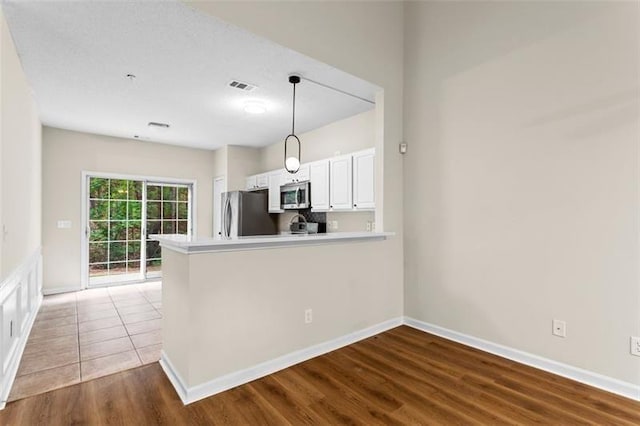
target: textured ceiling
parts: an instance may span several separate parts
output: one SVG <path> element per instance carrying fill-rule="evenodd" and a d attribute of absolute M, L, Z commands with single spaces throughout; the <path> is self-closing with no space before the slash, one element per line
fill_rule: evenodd
<path fill-rule="evenodd" d="M 34 91 L 43 124 L 55 127 L 128 138 L 139 135 L 140 139 L 186 146 L 212 149 L 228 144 L 252 146 L 264 146 L 278 141 L 289 133 L 291 124 L 291 86 L 287 80 L 289 74 L 294 73 L 373 100 L 379 87 L 210 16 L 194 10 L 180 2 L 111 2 L 105 1 L 45 2 L 3 1 L 3 9 L 28 79 Z M 304 81 L 297 88 L 297 132 L 304 132 L 373 108 L 370 104 Z M 253 115 L 243 111 L 244 102 L 255 99 L 264 102 L 268 110 L 265 114 Z M 226 86 L 232 78 L 259 86 L 248 94 Z M 146 126 L 149 121 L 170 123 L 170 130 L 154 131 Z M 125 77 L 129 73 L 137 75 L 133 82 Z"/>

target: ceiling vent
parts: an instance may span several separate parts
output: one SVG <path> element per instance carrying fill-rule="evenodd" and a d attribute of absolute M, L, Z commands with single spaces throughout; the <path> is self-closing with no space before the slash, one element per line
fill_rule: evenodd
<path fill-rule="evenodd" d="M 257 88 L 257 86 L 244 82 L 242 82 L 237 80 L 233 80 L 228 83 L 228 86 L 234 88 L 248 92 L 250 92 Z"/>
<path fill-rule="evenodd" d="M 169 124 L 157 122 L 150 122 L 149 121 L 148 126 L 152 128 L 164 129 L 168 129 L 170 126 Z"/>

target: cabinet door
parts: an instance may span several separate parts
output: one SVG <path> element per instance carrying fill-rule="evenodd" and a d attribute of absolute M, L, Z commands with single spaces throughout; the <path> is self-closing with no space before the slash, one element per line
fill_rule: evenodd
<path fill-rule="evenodd" d="M 269 174 L 265 173 L 261 174 L 256 176 L 256 184 L 257 188 L 262 189 L 264 189 L 268 188 L 269 184 Z"/>
<path fill-rule="evenodd" d="M 329 200 L 330 196 L 329 191 L 329 161 L 325 160 L 323 161 L 315 162 L 310 165 L 310 179 L 311 205 L 312 211 L 324 211 L 329 210 Z"/>
<path fill-rule="evenodd" d="M 290 173 L 286 171 L 287 170 L 282 171 L 281 185 L 285 185 L 291 183 L 295 183 L 307 181 L 309 180 L 309 165 L 305 164 L 300 166 L 299 170 L 295 173 Z"/>
<path fill-rule="evenodd" d="M 281 209 L 280 198 L 280 190 L 281 174 L 278 170 L 278 172 L 274 172 L 268 175 L 269 186 L 268 187 L 269 209 L 269 213 L 281 213 L 284 211 Z"/>
<path fill-rule="evenodd" d="M 301 165 L 300 168 L 296 174 L 295 173 L 296 182 L 302 182 L 309 181 L 310 179 L 310 166 L 307 164 L 303 165 Z"/>
<path fill-rule="evenodd" d="M 330 158 L 330 183 L 329 187 L 330 193 L 330 210 L 352 210 L 352 155 Z"/>
<path fill-rule="evenodd" d="M 256 189 L 257 185 L 257 178 L 254 174 L 254 176 L 249 176 L 246 178 L 246 182 L 245 189 L 249 191 L 252 190 Z"/>
<path fill-rule="evenodd" d="M 375 209 L 375 150 L 371 149 L 353 154 L 353 205 L 354 209 Z"/>

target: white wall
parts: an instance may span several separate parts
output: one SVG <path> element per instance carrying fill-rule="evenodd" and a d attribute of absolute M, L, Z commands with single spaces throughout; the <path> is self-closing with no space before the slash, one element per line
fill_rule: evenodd
<path fill-rule="evenodd" d="M 5 232 L 0 227 L 0 283 L 34 253 L 39 250 L 41 243 L 41 126 L 39 121 L 37 108 L 29 85 L 25 77 L 6 22 L 0 9 L 0 184 L 0 221 Z"/>
<path fill-rule="evenodd" d="M 98 135 L 45 127 L 43 133 L 43 232 L 44 292 L 78 289 L 81 284 L 81 234 L 83 227 L 81 221 L 82 199 L 81 188 L 82 172 L 86 171 L 184 179 L 197 180 L 196 214 L 197 236 L 212 236 L 212 192 L 213 178 L 219 174 L 214 168 L 214 164 L 220 164 L 213 151 L 188 148 Z M 71 229 L 57 229 L 57 220 L 69 220 L 73 223 Z"/>
<path fill-rule="evenodd" d="M 417 319 L 640 385 L 640 359 L 630 355 L 629 338 L 640 334 L 638 163 L 639 119 L 639 3 L 557 2 L 423 2 L 407 3 L 405 13 L 405 135 L 410 147 L 405 162 L 405 314 Z M 567 320 L 566 339 L 551 336 L 552 318 Z"/>
<path fill-rule="evenodd" d="M 246 177 L 260 172 L 260 150 L 256 148 L 231 145 L 227 145 L 224 149 L 227 155 L 227 187 L 228 191 L 239 190 L 245 190 L 246 186 Z"/>

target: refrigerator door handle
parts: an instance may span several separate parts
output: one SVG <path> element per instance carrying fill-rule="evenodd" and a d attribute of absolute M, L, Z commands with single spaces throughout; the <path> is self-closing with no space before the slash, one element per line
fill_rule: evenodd
<path fill-rule="evenodd" d="M 220 216 L 221 214 L 220 220 L 221 224 L 220 225 L 220 234 L 222 237 L 226 237 L 227 229 L 227 219 L 226 215 L 227 211 L 227 197 L 224 197 L 224 206 L 220 206 Z"/>
<path fill-rule="evenodd" d="M 228 239 L 230 237 L 231 229 L 232 211 L 230 198 L 228 198 L 227 201 L 225 213 L 225 222 L 226 226 L 225 230 L 226 236 Z"/>

